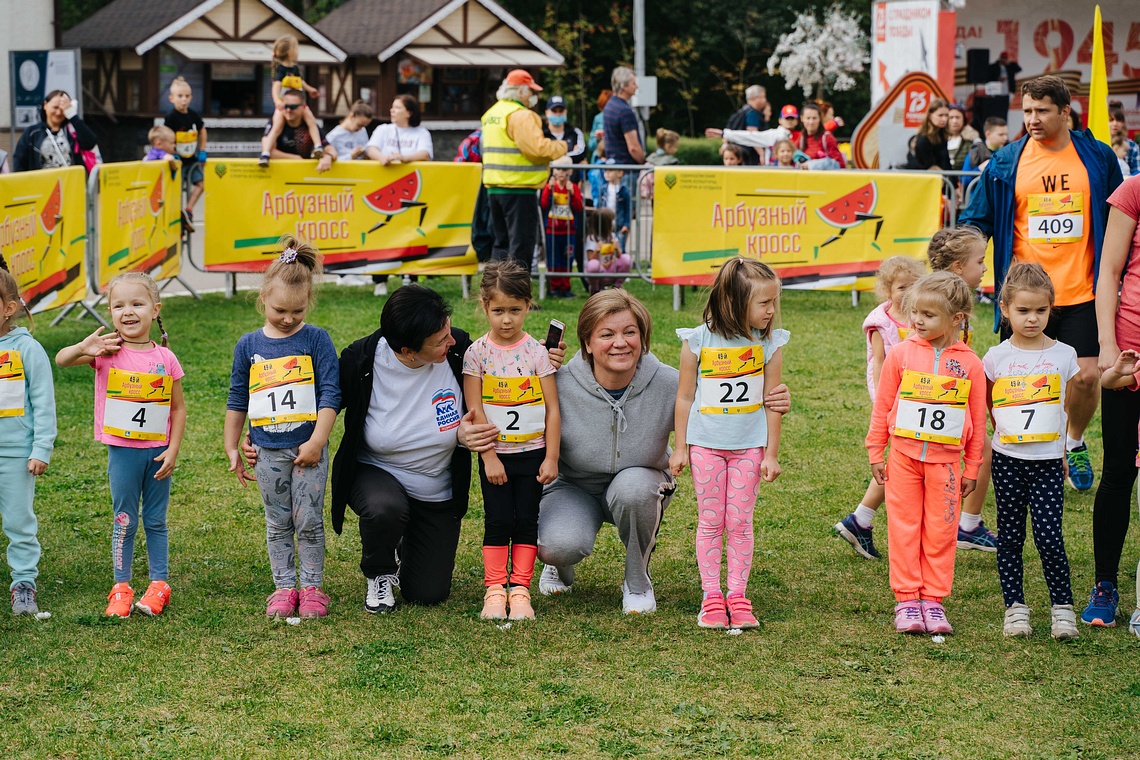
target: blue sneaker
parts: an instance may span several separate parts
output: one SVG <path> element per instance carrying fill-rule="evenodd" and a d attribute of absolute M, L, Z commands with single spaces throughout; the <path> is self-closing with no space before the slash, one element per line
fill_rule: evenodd
<path fill-rule="evenodd" d="M 1116 627 L 1116 614 L 1119 601 L 1119 594 L 1113 584 L 1105 580 L 1096 584 L 1090 595 L 1089 605 L 1082 612 L 1081 619 L 1085 624 L 1102 627 Z"/>
<path fill-rule="evenodd" d="M 872 527 L 862 528 L 856 520 L 853 512 L 847 516 L 832 528 L 854 548 L 857 553 L 868 559 L 880 559 L 881 555 L 874 545 L 872 537 Z"/>
<path fill-rule="evenodd" d="M 992 532 L 981 521 L 972 531 L 966 531 L 959 525 L 957 533 L 957 548 L 963 550 L 978 550 L 988 552 L 996 552 L 997 546 L 997 536 Z"/>
<path fill-rule="evenodd" d="M 1078 491 L 1087 491 L 1091 489 L 1094 483 L 1094 474 L 1086 444 L 1082 443 L 1078 448 L 1065 452 L 1069 469 L 1069 475 L 1068 479 L 1071 486 Z"/>

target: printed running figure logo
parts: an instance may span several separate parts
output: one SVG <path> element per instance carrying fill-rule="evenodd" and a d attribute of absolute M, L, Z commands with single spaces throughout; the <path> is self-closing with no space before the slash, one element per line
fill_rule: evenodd
<path fill-rule="evenodd" d="M 840 239 L 847 230 L 868 220 L 878 220 L 875 231 L 874 240 L 876 241 L 884 221 L 882 217 L 873 213 L 877 202 L 877 186 L 875 182 L 870 182 L 852 191 L 830 203 L 816 209 L 817 215 L 827 224 L 839 229 L 838 234 L 830 237 L 820 245 L 821 248 Z M 871 245 L 877 250 L 881 250 L 875 241 Z"/>
<path fill-rule="evenodd" d="M 444 432 L 459 427 L 461 415 L 456 394 L 449 389 L 439 389 L 433 394 L 432 401 L 435 412 L 436 423 L 440 432 Z"/>
<path fill-rule="evenodd" d="M 415 170 L 374 191 L 363 197 L 364 203 L 374 211 L 385 215 L 384 219 L 373 226 L 367 233 L 372 233 L 391 221 L 394 216 L 411 208 L 420 207 L 420 213 L 417 229 L 422 234 L 419 228 L 422 224 L 427 210 L 426 204 L 418 201 L 423 187 L 422 178 L 419 171 Z"/>

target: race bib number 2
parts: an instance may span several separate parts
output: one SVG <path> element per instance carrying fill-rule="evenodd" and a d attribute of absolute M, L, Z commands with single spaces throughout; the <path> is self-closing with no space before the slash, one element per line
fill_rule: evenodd
<path fill-rule="evenodd" d="M 170 414 L 173 379 L 169 376 L 110 368 L 108 379 L 103 420 L 103 433 L 117 437 L 140 440 L 166 441 Z"/>
<path fill-rule="evenodd" d="M 481 398 L 484 412 L 489 422 L 497 426 L 500 433 L 498 441 L 517 443 L 535 439 L 543 435 L 545 430 L 545 405 L 540 380 L 537 376 L 519 377 L 500 377 L 484 374 Z"/>
<path fill-rule="evenodd" d="M 275 424 L 315 421 L 317 416 L 314 376 L 311 356 L 290 356 L 254 363 L 250 368 L 248 414 L 251 426 L 258 427 Z"/>
<path fill-rule="evenodd" d="M 1059 439 L 1061 434 L 1061 381 L 1058 373 L 1022 376 L 998 377 L 994 383 L 992 394 L 993 415 L 1000 443 L 1007 444 L 1054 441 Z"/>
<path fill-rule="evenodd" d="M 971 380 L 907 370 L 903 374 L 898 393 L 899 401 L 894 436 L 952 445 L 961 445 L 971 384 Z"/>
<path fill-rule="evenodd" d="M 1083 238 L 1084 216 L 1083 194 L 1078 192 L 1066 193 L 1030 194 L 1027 199 L 1028 240 L 1044 243 L 1059 243 L 1078 242 Z"/>
<path fill-rule="evenodd" d="M 753 345 L 744 347 L 728 348 L 702 348 L 700 353 L 699 372 L 700 413 L 722 415 L 758 412 L 763 406 L 763 388 L 764 354 L 762 345 Z"/>
<path fill-rule="evenodd" d="M 10 417 L 23 416 L 25 412 L 25 375 L 20 351 L 0 351 L 0 417 Z"/>

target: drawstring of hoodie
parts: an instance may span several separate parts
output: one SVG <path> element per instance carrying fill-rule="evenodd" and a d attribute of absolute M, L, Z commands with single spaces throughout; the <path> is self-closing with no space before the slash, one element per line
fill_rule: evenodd
<path fill-rule="evenodd" d="M 599 385 L 595 388 L 600 396 L 609 403 L 617 419 L 617 432 L 624 433 L 627 427 L 627 421 L 622 406 L 610 396 L 608 392 Z"/>

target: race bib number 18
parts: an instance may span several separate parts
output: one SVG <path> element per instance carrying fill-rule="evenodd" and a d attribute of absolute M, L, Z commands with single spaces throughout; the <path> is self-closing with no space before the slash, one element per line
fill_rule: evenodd
<path fill-rule="evenodd" d="M 25 412 L 25 376 L 20 351 L 0 351 L 0 417 L 8 417 L 23 416 Z"/>
<path fill-rule="evenodd" d="M 895 436 L 952 445 L 961 445 L 971 380 L 906 370 L 903 375 L 898 394 L 899 401 L 894 432 Z"/>
<path fill-rule="evenodd" d="M 103 420 L 103 432 L 117 437 L 141 440 L 166 441 L 170 413 L 173 379 L 168 375 L 134 372 L 111 368 L 108 378 Z"/>
<path fill-rule="evenodd" d="M 1000 443 L 1011 444 L 1059 440 L 1061 433 L 1061 377 L 1056 373 L 1023 376 L 999 377 L 994 383 L 992 394 L 993 415 Z"/>
<path fill-rule="evenodd" d="M 1068 193 L 1031 194 L 1027 197 L 1028 240 L 1043 243 L 1058 243 L 1079 242 L 1083 236 L 1084 219 L 1083 194 L 1078 192 Z"/>
<path fill-rule="evenodd" d="M 489 422 L 497 426 L 500 433 L 498 441 L 518 443 L 535 439 L 543 435 L 545 430 L 545 405 L 540 380 L 537 376 L 519 377 L 500 377 L 484 374 L 481 398 L 484 412 Z"/>
<path fill-rule="evenodd" d="M 258 427 L 275 424 L 315 421 L 317 416 L 314 376 L 311 356 L 289 356 L 253 364 L 250 369 L 248 414 L 251 426 Z"/>
<path fill-rule="evenodd" d="M 699 371 L 700 414 L 739 414 L 760 411 L 763 403 L 763 389 L 764 353 L 761 345 L 729 348 L 701 348 Z"/>

